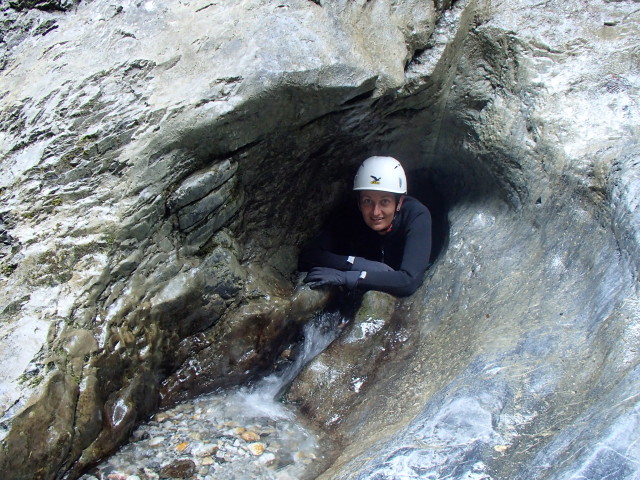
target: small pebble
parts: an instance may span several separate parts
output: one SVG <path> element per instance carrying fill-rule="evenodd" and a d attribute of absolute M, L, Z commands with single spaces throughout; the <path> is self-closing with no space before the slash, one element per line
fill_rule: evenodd
<path fill-rule="evenodd" d="M 112 473 L 107 476 L 107 480 L 127 480 L 128 476 L 129 475 L 118 473 Z"/>
<path fill-rule="evenodd" d="M 169 419 L 170 418 L 168 414 L 164 412 L 159 412 L 161 413 L 156 414 L 154 418 L 157 422 L 161 423 Z"/>
<path fill-rule="evenodd" d="M 193 448 L 192 451 L 193 454 L 198 457 L 209 457 L 216 454 L 219 450 L 219 446 L 214 444 L 203 444 Z"/>
<path fill-rule="evenodd" d="M 152 447 L 157 447 L 161 445 L 165 442 L 165 437 L 159 436 L 160 437 L 155 437 L 151 439 L 148 443 L 149 446 Z"/>
<path fill-rule="evenodd" d="M 182 442 L 176 446 L 176 450 L 180 452 L 183 452 L 187 448 L 189 444 L 186 442 Z"/>
<path fill-rule="evenodd" d="M 255 443 L 249 444 L 248 448 L 252 455 L 259 456 L 263 454 L 265 450 L 265 446 L 263 443 L 257 442 Z"/>
<path fill-rule="evenodd" d="M 164 478 L 189 478 L 193 476 L 196 472 L 196 468 L 195 464 L 192 460 L 184 459 L 178 459 L 167 465 L 162 467 L 160 471 L 160 476 Z"/>
<path fill-rule="evenodd" d="M 142 471 L 143 471 L 146 477 L 151 480 L 155 480 L 159 479 L 159 475 L 154 471 L 147 467 L 144 467 Z"/>
<path fill-rule="evenodd" d="M 261 463 L 267 466 L 272 466 L 276 464 L 276 455 L 270 452 L 267 452 L 262 455 L 259 460 Z"/>
<path fill-rule="evenodd" d="M 241 434 L 241 437 L 244 441 L 249 442 L 255 442 L 260 440 L 260 435 L 253 431 L 245 431 L 245 432 Z"/>

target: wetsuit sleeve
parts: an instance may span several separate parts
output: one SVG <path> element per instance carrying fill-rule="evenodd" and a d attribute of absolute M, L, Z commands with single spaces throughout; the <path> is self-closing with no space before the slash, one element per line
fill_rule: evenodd
<path fill-rule="evenodd" d="M 358 281 L 358 287 L 367 290 L 378 290 L 398 296 L 407 296 L 413 294 L 422 283 L 426 271 L 428 267 L 431 248 L 431 218 L 428 210 L 423 210 L 415 216 L 407 227 L 402 261 L 399 270 L 384 272 L 368 272 L 365 278 Z"/>
<path fill-rule="evenodd" d="M 333 252 L 340 252 L 343 247 L 343 240 L 333 229 L 325 229 L 306 246 L 302 251 L 299 257 L 298 266 L 298 271 L 308 271 L 314 267 L 327 267 L 345 271 L 351 269 L 351 264 L 347 260 L 347 255 L 338 254 Z"/>

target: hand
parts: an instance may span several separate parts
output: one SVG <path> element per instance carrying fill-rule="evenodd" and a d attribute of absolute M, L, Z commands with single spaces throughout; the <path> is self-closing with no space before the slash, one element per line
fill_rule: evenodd
<path fill-rule="evenodd" d="M 350 289 L 355 288 L 360 275 L 360 271 L 342 271 L 330 268 L 322 267 L 313 267 L 304 280 L 304 282 L 309 284 L 310 288 L 316 288 L 327 285 L 344 286 Z"/>
<path fill-rule="evenodd" d="M 393 269 L 384 263 L 368 260 L 362 257 L 355 257 L 354 261 L 352 265 L 351 270 L 372 272 L 376 272 L 393 271 Z"/>

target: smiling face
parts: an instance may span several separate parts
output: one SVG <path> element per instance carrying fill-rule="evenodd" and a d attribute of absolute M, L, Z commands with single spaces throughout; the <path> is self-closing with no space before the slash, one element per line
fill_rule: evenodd
<path fill-rule="evenodd" d="M 400 209 L 403 201 L 403 196 L 397 204 L 396 197 L 393 193 L 379 191 L 365 190 L 360 192 L 358 205 L 364 221 L 371 229 L 381 234 L 386 234 L 393 220 L 395 212 Z"/>

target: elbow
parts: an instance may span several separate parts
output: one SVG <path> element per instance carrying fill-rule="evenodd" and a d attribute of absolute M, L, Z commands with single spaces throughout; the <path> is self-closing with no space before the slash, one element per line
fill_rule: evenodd
<path fill-rule="evenodd" d="M 400 286 L 399 291 L 397 295 L 401 297 L 407 297 L 414 294 L 422 285 L 424 281 L 426 272 L 426 267 L 425 269 L 411 274 L 407 272 L 405 279 L 406 281 Z"/>
<path fill-rule="evenodd" d="M 416 277 L 407 276 L 406 281 L 401 284 L 396 286 L 391 293 L 398 297 L 406 297 L 410 296 L 415 293 L 418 288 L 422 285 L 424 277 L 425 276 L 421 275 Z"/>
<path fill-rule="evenodd" d="M 408 297 L 412 295 L 418 289 L 419 285 L 409 285 L 407 286 L 398 288 L 394 294 L 398 297 Z"/>

